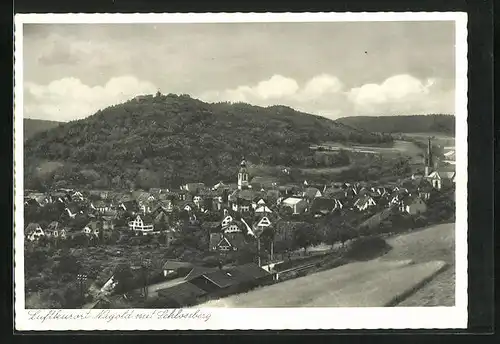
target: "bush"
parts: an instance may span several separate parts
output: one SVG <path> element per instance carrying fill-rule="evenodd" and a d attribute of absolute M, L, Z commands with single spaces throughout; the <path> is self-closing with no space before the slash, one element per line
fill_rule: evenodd
<path fill-rule="evenodd" d="M 348 249 L 345 253 L 344 257 L 348 259 L 363 261 L 370 260 L 378 257 L 388 252 L 391 248 L 384 239 L 377 236 L 371 236 L 369 237 L 362 237 L 356 240 L 354 240 Z"/>

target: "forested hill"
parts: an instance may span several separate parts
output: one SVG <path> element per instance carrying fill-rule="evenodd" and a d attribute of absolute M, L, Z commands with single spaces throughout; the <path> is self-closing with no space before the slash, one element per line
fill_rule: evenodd
<path fill-rule="evenodd" d="M 155 186 L 173 187 L 181 183 L 197 181 L 212 182 L 220 180 L 234 180 L 242 156 L 252 163 L 293 166 L 302 166 L 306 157 L 311 154 L 310 145 L 327 141 L 366 143 L 391 141 L 392 137 L 366 132 L 317 116 L 299 112 L 284 106 L 261 107 L 240 103 L 233 104 L 225 103 L 208 104 L 185 95 L 162 95 L 158 94 L 138 97 L 124 103 L 106 108 L 87 118 L 63 124 L 46 132 L 38 133 L 25 143 L 25 181 L 30 187 L 37 187 L 41 183 L 47 185 L 84 185 L 96 187 L 122 187 L 137 186 L 145 188 Z M 44 161 L 61 167 L 41 178 L 37 168 Z"/>
<path fill-rule="evenodd" d="M 34 119 L 24 119 L 23 122 L 24 141 L 28 140 L 30 138 L 34 135 L 39 132 L 48 130 L 57 126 L 61 123 L 59 122 Z"/>
<path fill-rule="evenodd" d="M 396 133 L 441 133 L 454 136 L 455 130 L 455 116 L 451 115 L 435 114 L 428 115 L 391 116 L 381 116 L 377 117 L 367 116 L 357 116 L 340 118 L 336 122 L 373 132 Z"/>

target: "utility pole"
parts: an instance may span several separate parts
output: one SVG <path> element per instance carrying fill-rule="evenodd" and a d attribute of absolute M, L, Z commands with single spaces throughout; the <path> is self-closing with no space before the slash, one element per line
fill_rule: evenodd
<path fill-rule="evenodd" d="M 80 296 L 82 300 L 82 304 L 84 300 L 84 289 L 85 283 L 87 279 L 87 274 L 83 273 L 77 275 L 77 279 L 80 287 Z"/>
<path fill-rule="evenodd" d="M 260 249 L 261 245 L 260 241 L 260 237 L 261 236 L 257 237 L 257 243 L 258 259 L 258 266 L 261 267 L 261 257 L 260 255 L 261 251 Z"/>
<path fill-rule="evenodd" d="M 147 300 L 148 294 L 148 284 L 149 274 L 149 270 L 151 266 L 151 259 L 146 259 L 148 258 L 144 259 L 143 259 L 142 263 L 143 275 L 144 286 L 143 288 L 144 296 Z"/>

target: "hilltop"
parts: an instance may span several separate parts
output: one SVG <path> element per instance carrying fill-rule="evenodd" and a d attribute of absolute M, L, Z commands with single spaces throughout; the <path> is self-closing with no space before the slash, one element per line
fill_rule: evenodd
<path fill-rule="evenodd" d="M 437 114 L 430 114 L 428 115 L 388 116 L 358 116 L 339 118 L 336 122 L 373 132 L 398 133 L 442 133 L 454 136 L 455 130 L 455 116 L 451 115 Z"/>
<path fill-rule="evenodd" d="M 28 187 L 63 185 L 102 187 L 172 187 L 187 182 L 199 181 L 210 182 L 234 180 L 242 155 L 251 163 L 271 165 L 303 166 L 306 159 L 314 153 L 308 148 L 313 144 L 329 141 L 366 144 L 392 141 L 391 136 L 376 134 L 318 116 L 300 112 L 285 106 L 260 107 L 242 103 L 206 103 L 185 95 L 166 95 L 156 94 L 137 97 L 126 102 L 103 109 L 87 118 L 62 124 L 47 131 L 37 133 L 25 143 L 25 181 Z M 40 177 L 37 167 L 48 162 L 57 167 Z"/>
<path fill-rule="evenodd" d="M 62 123 L 60 122 L 34 119 L 30 119 L 24 118 L 23 123 L 24 141 L 25 141 L 34 136 L 36 133 L 48 130 L 53 128 Z"/>

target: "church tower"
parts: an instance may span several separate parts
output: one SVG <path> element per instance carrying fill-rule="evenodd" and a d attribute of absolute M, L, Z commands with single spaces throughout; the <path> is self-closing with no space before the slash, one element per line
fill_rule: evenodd
<path fill-rule="evenodd" d="M 247 189 L 249 184 L 249 176 L 247 168 L 245 159 L 243 158 L 240 164 L 240 168 L 238 174 L 238 189 L 242 190 L 243 189 Z"/>
<path fill-rule="evenodd" d="M 428 143 L 426 156 L 425 163 L 425 174 L 426 178 L 430 173 L 432 168 L 433 169 L 434 167 L 434 163 L 433 159 L 432 150 L 431 140 L 432 139 L 428 138 Z"/>

